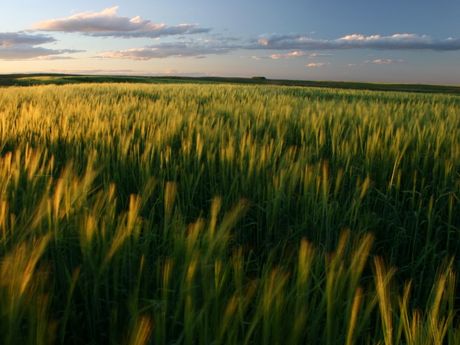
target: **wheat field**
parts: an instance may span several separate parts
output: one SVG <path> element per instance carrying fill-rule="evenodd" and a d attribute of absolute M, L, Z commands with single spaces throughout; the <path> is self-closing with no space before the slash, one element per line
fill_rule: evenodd
<path fill-rule="evenodd" d="M 0 88 L 0 344 L 283 344 L 409 344 L 460 344 L 460 299 L 457 274 L 460 268 L 460 104 L 459 96 L 272 86 L 173 84 L 167 85 L 85 84 Z"/>

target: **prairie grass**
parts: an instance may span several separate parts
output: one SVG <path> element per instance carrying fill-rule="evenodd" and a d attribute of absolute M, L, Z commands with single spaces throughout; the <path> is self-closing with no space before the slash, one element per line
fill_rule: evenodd
<path fill-rule="evenodd" d="M 458 283 L 455 277 L 460 268 L 460 99 L 455 96 L 267 86 L 85 84 L 1 89 L 0 100 L 0 344 L 359 344 L 460 344 Z"/>

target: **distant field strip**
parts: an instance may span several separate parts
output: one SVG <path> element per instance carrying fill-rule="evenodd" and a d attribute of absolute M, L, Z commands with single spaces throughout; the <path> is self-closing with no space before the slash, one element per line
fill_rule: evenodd
<path fill-rule="evenodd" d="M 61 85 L 87 83 L 117 83 L 162 84 L 170 83 L 219 84 L 254 85 L 265 85 L 290 86 L 324 88 L 333 88 L 342 89 L 399 92 L 426 93 L 460 95 L 460 85 L 440 85 L 418 84 L 397 84 L 379 83 L 336 81 L 289 80 L 269 79 L 262 77 L 243 78 L 235 77 L 191 77 L 169 76 L 161 76 L 97 75 L 42 74 L 27 74 L 5 75 L 0 75 L 0 87 L 13 86 Z"/>
<path fill-rule="evenodd" d="M 460 291 L 457 274 L 460 270 L 460 100 L 458 96 L 259 85 L 164 84 L 106 84 L 56 85 L 0 88 L 0 344 L 280 344 L 386 344 L 460 344 Z"/>

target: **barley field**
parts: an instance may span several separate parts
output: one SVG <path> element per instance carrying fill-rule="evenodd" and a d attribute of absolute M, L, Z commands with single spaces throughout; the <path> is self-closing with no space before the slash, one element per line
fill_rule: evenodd
<path fill-rule="evenodd" d="M 114 83 L 1 88 L 0 95 L 0 344 L 186 344 L 280 344 L 376 344 L 385 345 L 460 344 L 460 299 L 458 277 L 460 266 L 460 102 L 459 96 L 274 86 L 174 84 L 154 85 Z"/>

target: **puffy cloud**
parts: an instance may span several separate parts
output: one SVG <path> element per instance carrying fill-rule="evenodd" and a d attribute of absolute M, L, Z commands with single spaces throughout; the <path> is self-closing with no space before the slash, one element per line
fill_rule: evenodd
<path fill-rule="evenodd" d="M 49 36 L 43 35 L 33 35 L 22 32 L 13 33 L 9 32 L 7 33 L 0 33 L 0 60 L 12 60 L 35 59 L 47 59 L 68 58 L 64 56 L 59 56 L 62 54 L 80 52 L 75 50 L 59 50 L 40 47 L 43 44 L 55 42 L 55 39 Z"/>
<path fill-rule="evenodd" d="M 177 43 L 165 43 L 160 45 L 137 48 L 115 51 L 109 51 L 100 53 L 95 57 L 105 58 L 139 60 L 145 60 L 158 59 L 172 57 L 203 57 L 207 55 L 225 54 L 230 50 L 224 47 L 195 44 Z"/>
<path fill-rule="evenodd" d="M 282 54 L 273 54 L 269 57 L 272 59 L 276 60 L 281 59 L 285 59 L 301 57 L 306 55 L 308 54 L 303 51 L 297 50 Z"/>
<path fill-rule="evenodd" d="M 198 27 L 196 24 L 181 24 L 174 26 L 168 26 L 160 23 L 153 23 L 149 20 L 145 20 L 138 16 L 131 18 L 117 15 L 118 6 L 107 8 L 99 12 L 81 12 L 68 17 L 48 20 L 35 24 L 34 29 L 40 31 L 69 32 L 75 32 L 93 36 L 112 37 L 122 37 L 126 38 L 141 37 L 157 38 L 162 36 L 181 35 L 203 33 L 209 32 L 211 29 Z"/>
<path fill-rule="evenodd" d="M 312 54 L 308 54 L 309 59 L 310 58 L 321 57 L 327 56 L 331 56 L 334 54 L 320 53 L 310 53 Z"/>
<path fill-rule="evenodd" d="M 430 50 L 445 51 L 460 50 L 460 39 L 449 38 L 442 40 L 434 39 L 426 35 L 422 35 L 403 33 L 398 33 L 390 36 L 353 34 L 344 36 L 336 39 L 316 39 L 303 35 L 280 35 L 276 34 L 260 38 L 252 45 L 253 49 L 292 50 L 327 50 L 350 49 L 375 49 L 398 50 Z"/>
<path fill-rule="evenodd" d="M 318 68 L 323 67 L 329 65 L 329 63 L 321 62 L 317 62 L 315 63 L 309 63 L 305 65 L 308 68 Z"/>

